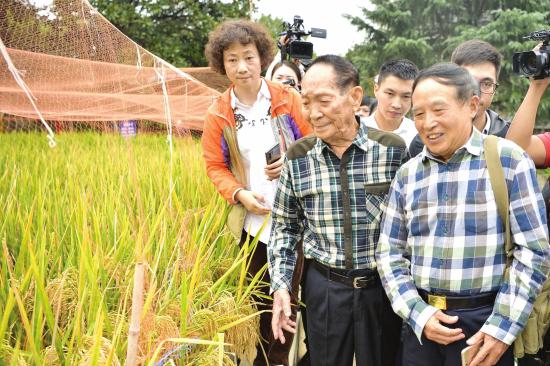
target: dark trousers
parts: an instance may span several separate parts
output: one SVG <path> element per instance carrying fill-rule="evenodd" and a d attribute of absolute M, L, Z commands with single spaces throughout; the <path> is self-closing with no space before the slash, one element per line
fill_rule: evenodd
<path fill-rule="evenodd" d="M 272 300 L 261 297 L 257 297 L 253 299 L 258 303 L 258 310 L 270 310 L 260 315 L 260 331 L 261 341 L 257 348 L 257 355 L 254 361 L 254 366 L 277 365 L 288 365 L 288 355 L 293 339 L 293 334 L 285 331 L 285 344 L 281 344 L 279 340 L 274 340 L 271 324 L 272 314 Z M 248 274 L 251 278 L 255 276 L 267 262 L 267 248 L 266 244 L 259 241 L 251 259 Z M 291 300 L 294 305 L 292 308 L 292 318 L 296 320 L 297 305 L 298 303 L 297 296 L 303 264 L 303 256 L 301 247 L 297 249 L 298 254 L 298 258 L 292 281 L 293 290 L 291 292 Z M 260 288 L 263 295 L 269 296 L 270 289 L 269 285 L 270 277 L 267 269 L 260 280 L 266 284 Z M 239 245 L 242 246 L 247 238 L 247 232 L 243 230 Z M 250 236 L 249 240 L 251 243 L 254 237 Z"/>
<path fill-rule="evenodd" d="M 305 298 L 308 319 L 307 328 L 311 365 L 320 366 L 351 366 L 355 355 L 357 366 L 395 366 L 400 340 L 401 320 L 392 310 L 386 295 L 379 281 L 373 288 L 354 289 L 350 286 L 329 280 L 320 273 L 314 266 L 310 265 L 307 271 Z"/>
<path fill-rule="evenodd" d="M 403 338 L 403 366 L 461 366 L 461 352 L 467 345 L 465 341 L 479 331 L 492 312 L 494 305 L 490 305 L 476 308 L 450 311 L 445 311 L 446 314 L 459 317 L 458 322 L 452 325 L 446 324 L 448 328 L 462 328 L 465 338 L 445 346 L 429 340 L 423 334 L 422 339 L 422 345 L 420 345 L 417 337 L 409 326 L 405 327 Z M 496 365 L 501 366 L 514 366 L 513 347 L 509 347 Z"/>

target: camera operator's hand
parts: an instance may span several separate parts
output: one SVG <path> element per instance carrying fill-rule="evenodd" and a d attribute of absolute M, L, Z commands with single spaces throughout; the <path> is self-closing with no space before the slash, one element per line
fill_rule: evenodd
<path fill-rule="evenodd" d="M 532 91 L 538 98 L 542 98 L 542 95 L 550 84 L 550 77 L 547 77 L 543 79 L 538 79 L 530 78 L 530 89 L 532 89 Z M 533 51 L 539 51 L 543 44 L 542 42 L 538 44 L 533 48 Z"/>
<path fill-rule="evenodd" d="M 535 79 L 531 78 L 530 80 L 531 86 L 530 84 L 530 89 L 532 88 L 539 93 L 536 94 L 544 93 L 544 92 L 550 84 L 550 77 L 546 77 L 548 78 L 540 79 Z M 542 95 L 539 96 L 542 97 Z"/>
<path fill-rule="evenodd" d="M 287 35 L 284 35 L 280 37 L 278 43 L 279 45 L 284 46 L 289 42 L 289 37 L 288 39 Z"/>

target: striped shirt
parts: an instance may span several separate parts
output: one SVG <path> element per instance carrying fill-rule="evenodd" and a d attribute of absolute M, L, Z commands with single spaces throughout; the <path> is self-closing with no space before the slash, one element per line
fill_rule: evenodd
<path fill-rule="evenodd" d="M 483 135 L 474 128 L 470 140 L 445 163 L 432 156 L 425 147 L 420 155 L 412 159 L 399 170 L 391 186 L 381 225 L 381 232 L 377 255 L 378 270 L 394 311 L 406 320 L 420 340 L 425 324 L 437 310 L 420 299 L 417 289 L 461 296 L 489 292 L 498 292 L 492 314 L 480 330 L 510 345 L 525 325 L 531 311 L 533 303 L 548 273 L 550 252 L 548 243 L 545 208 L 536 180 L 536 172 L 532 162 L 524 152 L 512 142 L 499 140 L 498 146 L 510 199 L 509 209 L 514 256 L 509 278 L 503 282 L 503 273 L 506 265 L 503 222 L 499 216 L 483 153 Z"/>
<path fill-rule="evenodd" d="M 375 248 L 379 235 L 379 226 L 382 212 L 380 207 L 388 192 L 390 183 L 399 167 L 409 158 L 404 141 L 396 135 L 369 128 L 361 123 L 356 137 L 340 160 L 325 142 L 313 136 L 300 140 L 287 151 L 286 160 L 279 181 L 272 212 L 272 227 L 268 250 L 268 256 L 272 290 L 284 289 L 291 290 L 290 284 L 296 260 L 295 248 L 297 241 L 303 237 L 304 255 L 330 267 L 352 269 L 375 268 Z M 351 248 L 352 260 L 346 264 L 345 247 Z"/>

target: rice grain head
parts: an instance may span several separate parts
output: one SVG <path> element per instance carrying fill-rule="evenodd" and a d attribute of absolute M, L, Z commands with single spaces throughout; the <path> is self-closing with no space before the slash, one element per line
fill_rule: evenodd
<path fill-rule="evenodd" d="M 99 351 L 99 356 L 96 363 L 93 362 L 93 352 L 94 338 L 90 336 L 84 336 L 83 341 L 83 347 L 80 351 L 81 357 L 77 365 L 80 366 L 120 366 L 120 362 L 118 358 L 114 352 L 110 363 L 108 360 L 109 354 L 113 351 L 113 347 L 111 341 L 101 336 L 101 343 Z"/>
<path fill-rule="evenodd" d="M 22 354 L 19 352 L 17 356 L 15 356 L 15 350 L 10 346 L 8 342 L 4 340 L 4 341 L 0 343 L 0 365 L 26 366 L 29 366 Z"/>
<path fill-rule="evenodd" d="M 73 317 L 78 305 L 78 275 L 76 269 L 73 267 L 69 267 L 60 276 L 55 278 L 48 283 L 46 287 L 46 293 L 52 307 L 54 314 L 59 314 L 59 318 L 58 322 L 60 327 L 63 328 L 67 325 L 69 320 Z"/>
<path fill-rule="evenodd" d="M 231 344 L 230 350 L 236 354 L 239 359 L 246 360 L 251 363 L 256 358 L 256 347 L 260 340 L 259 331 L 259 316 L 254 316 L 249 319 L 230 328 L 225 331 L 225 339 L 227 343 Z M 213 311 L 217 314 L 227 314 L 229 320 L 226 324 L 236 320 L 243 319 L 258 311 L 251 300 L 246 300 L 239 308 L 235 302 L 235 299 L 231 293 L 227 292 L 222 294 L 219 300 L 213 307 Z"/>

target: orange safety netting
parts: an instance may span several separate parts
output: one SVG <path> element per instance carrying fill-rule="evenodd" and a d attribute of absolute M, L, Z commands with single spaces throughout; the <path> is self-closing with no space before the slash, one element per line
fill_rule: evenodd
<path fill-rule="evenodd" d="M 4 53 L 0 53 L 0 115 L 4 114 L 39 120 L 41 115 L 46 122 L 53 121 L 111 121 L 130 120 L 153 121 L 175 128 L 201 130 L 206 109 L 219 92 L 207 86 L 187 73 L 167 63 L 136 44 L 112 25 L 85 0 L 51 0 L 40 6 L 30 0 L 1 0 L 0 13 L 0 47 L 5 44 Z"/>

